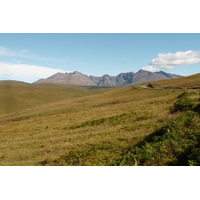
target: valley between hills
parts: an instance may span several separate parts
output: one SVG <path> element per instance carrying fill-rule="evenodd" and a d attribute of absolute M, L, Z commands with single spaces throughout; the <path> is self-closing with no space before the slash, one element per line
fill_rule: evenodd
<path fill-rule="evenodd" d="M 200 120 L 199 116 L 200 112 L 200 74 L 196 74 L 191 76 L 163 80 L 140 82 L 134 85 L 123 84 L 117 87 L 112 85 L 98 85 L 87 85 L 83 86 L 77 85 L 67 85 L 63 83 L 43 82 L 42 81 L 32 84 L 16 81 L 0 81 L 0 166 L 123 166 L 191 166 L 200 165 Z M 150 83 L 152 87 L 148 86 Z"/>

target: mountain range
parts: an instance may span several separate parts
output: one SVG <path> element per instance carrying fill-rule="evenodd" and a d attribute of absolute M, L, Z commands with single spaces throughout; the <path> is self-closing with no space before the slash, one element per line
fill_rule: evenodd
<path fill-rule="evenodd" d="M 143 70 L 139 70 L 138 72 L 134 73 L 135 72 L 120 73 L 119 75 L 115 76 L 105 75 L 101 77 L 99 76 L 89 76 L 77 71 L 70 73 L 60 73 L 60 72 L 53 75 L 46 79 L 41 79 L 35 82 L 34 83 L 34 84 L 41 83 L 50 83 L 63 84 L 72 85 L 93 86 L 109 87 L 114 86 L 125 86 L 137 84 L 144 82 L 155 81 L 167 79 L 179 78 L 183 76 L 173 74 L 164 72 L 164 71 L 155 72 L 151 72 Z"/>

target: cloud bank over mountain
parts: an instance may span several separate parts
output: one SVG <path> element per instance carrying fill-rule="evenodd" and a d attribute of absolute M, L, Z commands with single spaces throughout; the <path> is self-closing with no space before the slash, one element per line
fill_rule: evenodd
<path fill-rule="evenodd" d="M 177 66 L 182 66 L 195 64 L 200 63 L 200 51 L 194 51 L 191 50 L 184 52 L 169 53 L 163 54 L 165 53 L 159 53 L 155 59 L 152 59 L 148 66 L 141 68 L 144 70 L 150 71 L 152 72 L 160 70 L 172 69 L 176 67 Z"/>

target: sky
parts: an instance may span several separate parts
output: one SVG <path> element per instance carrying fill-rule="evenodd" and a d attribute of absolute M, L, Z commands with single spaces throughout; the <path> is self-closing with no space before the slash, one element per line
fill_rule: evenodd
<path fill-rule="evenodd" d="M 160 70 L 185 76 L 191 75 L 200 72 L 200 34 L 196 33 L 126 33 L 0 33 L 0 80 L 16 80 L 28 82 L 33 82 L 41 78 L 46 78 L 58 72 L 68 72 L 78 71 L 88 75 L 101 76 L 107 74 L 115 76 L 122 72 L 136 72 L 141 69 L 154 72 Z"/>

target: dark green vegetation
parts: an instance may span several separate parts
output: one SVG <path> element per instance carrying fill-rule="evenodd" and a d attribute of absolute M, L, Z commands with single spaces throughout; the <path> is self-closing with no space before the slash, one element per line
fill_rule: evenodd
<path fill-rule="evenodd" d="M 135 146 L 126 150 L 120 159 L 116 159 L 115 165 L 145 165 L 149 166 L 164 165 L 164 166 L 169 165 L 200 165 L 200 157 L 199 152 L 200 148 L 200 122 L 198 114 L 192 111 L 188 111 L 183 114 L 176 119 L 172 121 L 167 125 L 154 132 L 145 138 L 142 142 Z"/>
<path fill-rule="evenodd" d="M 192 76 L 188 79 L 181 78 L 179 84 L 185 85 L 183 89 L 165 89 L 166 85 L 171 85 L 171 87 L 176 87 L 178 79 L 169 80 L 169 82 L 163 81 L 163 88 L 161 80 L 152 84 L 160 86 L 153 89 L 148 89 L 137 86 L 132 86 L 116 88 L 74 87 L 71 88 L 63 86 L 47 85 L 27 86 L 22 89 L 23 86 L 13 86 L 15 93 L 13 91 L 16 103 L 24 100 L 24 107 L 16 106 L 7 113 L 5 98 L 1 98 L 0 131 L 0 165 L 199 165 L 200 157 L 199 135 L 200 125 L 199 113 L 200 109 L 199 102 L 200 89 L 188 89 L 187 85 L 189 82 L 189 88 L 199 86 L 198 80 L 191 85 Z M 28 105 L 28 99 L 31 99 L 31 91 L 35 101 Z M 8 86 L 2 85 L 9 98 Z"/>
<path fill-rule="evenodd" d="M 171 111 L 172 113 L 180 111 L 188 111 L 194 109 L 196 105 L 194 99 L 189 98 L 189 96 L 193 95 L 191 94 L 196 94 L 194 93 L 183 92 L 182 94 L 177 97 L 178 99 L 177 103 L 176 101 L 175 103 L 171 109 Z"/>

